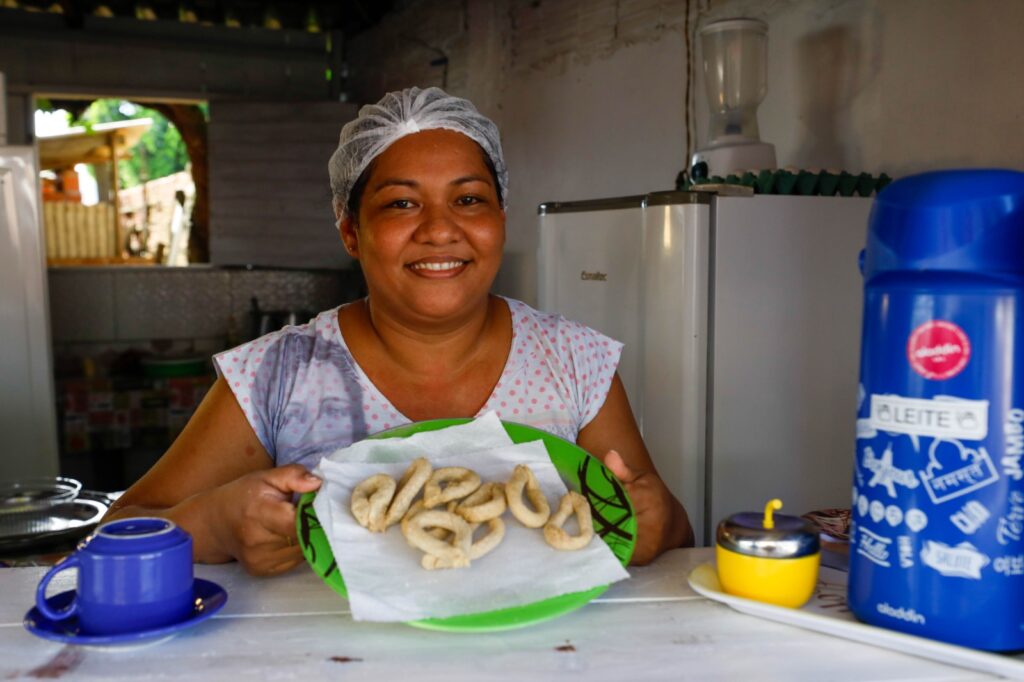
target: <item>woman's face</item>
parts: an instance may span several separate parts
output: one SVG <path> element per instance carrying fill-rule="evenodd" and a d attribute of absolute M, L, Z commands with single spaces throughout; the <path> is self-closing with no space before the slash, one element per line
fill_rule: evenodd
<path fill-rule="evenodd" d="M 500 264 L 505 235 L 505 216 L 481 148 L 472 139 L 453 131 L 438 129 L 411 134 L 398 140 L 376 158 L 362 196 L 357 221 L 346 219 L 342 224 L 342 237 L 350 254 L 359 259 L 374 306 L 385 306 L 390 313 L 433 323 L 473 313 L 475 306 L 484 305 Z"/>

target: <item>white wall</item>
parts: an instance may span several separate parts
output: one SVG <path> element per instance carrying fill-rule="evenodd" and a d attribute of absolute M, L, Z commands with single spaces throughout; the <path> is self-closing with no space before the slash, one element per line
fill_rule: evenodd
<path fill-rule="evenodd" d="M 500 126 L 511 177 L 506 261 L 497 283 L 498 290 L 534 303 L 536 296 L 537 205 L 542 202 L 640 194 L 654 190 L 673 189 L 676 174 L 684 166 L 683 89 L 674 82 L 684 52 L 682 35 L 669 35 L 657 43 L 645 43 L 621 49 L 609 57 L 560 69 L 549 68 L 515 75 L 507 80 Z"/>
<path fill-rule="evenodd" d="M 414 0 L 370 32 L 353 40 L 349 50 L 354 94 L 361 100 L 375 100 L 387 89 L 412 85 L 441 85 L 442 70 L 426 64 L 440 50 L 449 56 L 448 90 L 471 99 L 501 126 L 511 177 L 507 259 L 497 285 L 499 291 L 535 303 L 536 206 L 539 202 L 620 195 L 669 188 L 686 161 L 684 116 L 686 3 L 681 0 Z M 758 114 L 762 139 L 776 144 L 779 165 L 899 175 L 950 166 L 1024 166 L 1024 93 L 1018 74 L 1024 73 L 1024 2 L 1018 0 L 723 0 L 709 3 L 692 0 L 691 27 L 700 8 L 699 23 L 731 16 L 755 16 L 769 23 L 769 93 Z M 701 80 L 694 84 L 697 130 L 705 131 L 706 105 Z"/>
<path fill-rule="evenodd" d="M 799 2 L 770 17 L 769 94 L 759 112 L 763 138 L 776 143 L 780 162 L 796 166 L 839 167 L 898 176 L 941 167 L 1024 166 L 1024 90 L 1020 86 L 1020 74 L 1024 72 L 1024 3 L 1017 0 L 861 0 L 840 2 Z"/>

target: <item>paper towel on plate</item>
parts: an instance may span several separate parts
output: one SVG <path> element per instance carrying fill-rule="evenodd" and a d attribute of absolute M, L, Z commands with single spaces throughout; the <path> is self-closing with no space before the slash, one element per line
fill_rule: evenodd
<path fill-rule="evenodd" d="M 490 411 L 480 417 L 464 424 L 433 431 L 417 433 L 407 438 L 367 439 L 336 451 L 325 457 L 323 461 L 338 462 L 406 462 L 419 456 L 430 458 L 447 456 L 452 453 L 467 453 L 512 445 L 514 441 L 508 436 L 496 412 Z M 409 455 L 416 449 L 420 454 Z"/>
<path fill-rule="evenodd" d="M 583 550 L 572 552 L 555 550 L 545 543 L 542 530 L 525 528 L 508 512 L 502 517 L 506 528 L 505 538 L 495 550 L 473 562 L 469 568 L 427 571 L 420 566 L 422 552 L 408 545 L 397 523 L 385 533 L 372 533 L 357 524 L 350 511 L 350 495 L 356 485 L 375 473 L 385 473 L 398 480 L 412 459 L 427 456 L 434 468 L 463 465 L 476 471 L 483 481 L 507 481 L 518 463 L 529 464 L 553 510 L 567 490 L 552 462 L 542 441 L 513 445 L 496 418 L 483 417 L 467 424 L 415 435 L 407 439 L 387 439 L 361 442 L 326 457 L 314 471 L 324 482 L 313 504 L 345 582 L 354 619 L 368 621 L 406 621 L 455 616 L 517 606 L 618 581 L 629 576 L 606 544 L 598 536 Z M 497 433 L 491 433 L 495 424 L 509 443 L 480 449 L 480 443 L 501 439 Z M 354 449 L 354 461 L 347 458 Z"/>

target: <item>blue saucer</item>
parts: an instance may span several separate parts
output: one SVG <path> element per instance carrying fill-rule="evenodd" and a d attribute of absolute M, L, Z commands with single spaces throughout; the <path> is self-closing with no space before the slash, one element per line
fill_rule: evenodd
<path fill-rule="evenodd" d="M 195 607 L 191 615 L 179 622 L 156 628 L 132 632 L 109 635 L 91 635 L 80 633 L 77 615 L 57 621 L 48 618 L 35 607 L 29 610 L 25 616 L 23 623 L 28 631 L 42 638 L 74 645 L 93 646 L 125 646 L 168 637 L 209 618 L 220 610 L 227 603 L 227 592 L 220 586 L 210 581 L 194 578 Z M 73 599 L 74 591 L 66 591 L 48 598 L 47 603 L 54 610 L 64 609 Z"/>

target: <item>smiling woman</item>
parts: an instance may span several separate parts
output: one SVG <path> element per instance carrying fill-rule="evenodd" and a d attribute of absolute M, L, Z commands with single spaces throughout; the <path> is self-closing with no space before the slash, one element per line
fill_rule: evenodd
<path fill-rule="evenodd" d="M 499 267 L 504 243 L 504 213 L 499 199 L 498 186 L 488 171 L 481 146 L 463 134 L 438 128 L 402 138 L 386 149 L 365 172 L 369 177 L 357 213 L 339 212 L 341 235 L 348 253 L 360 261 L 377 314 L 416 318 L 414 325 L 464 325 L 466 315 L 479 314 Z"/>
<path fill-rule="evenodd" d="M 322 456 L 394 426 L 430 419 L 478 416 L 492 410 L 504 419 L 533 426 L 575 443 L 599 457 L 626 485 L 639 521 L 634 563 L 645 563 L 667 549 L 693 543 L 686 513 L 658 476 L 640 436 L 616 370 L 622 345 L 587 327 L 490 293 L 504 249 L 508 177 L 497 128 L 467 101 L 434 89 L 413 88 L 386 96 L 345 127 L 329 166 L 337 225 L 345 249 L 361 263 L 369 294 L 365 299 L 323 312 L 306 325 L 290 326 L 215 357 L 220 377 L 180 437 L 151 471 L 121 497 L 110 516 L 159 515 L 174 519 L 194 535 L 196 559 L 211 562 L 239 559 L 253 573 L 280 573 L 302 561 L 295 539 L 293 495 L 317 489 L 320 480 L 308 473 Z"/>

